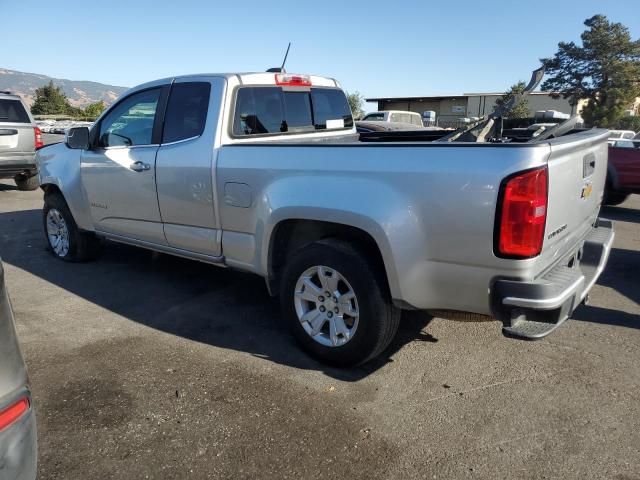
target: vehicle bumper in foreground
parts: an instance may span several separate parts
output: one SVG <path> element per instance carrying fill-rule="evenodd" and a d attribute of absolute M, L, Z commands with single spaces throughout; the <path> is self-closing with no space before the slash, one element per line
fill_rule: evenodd
<path fill-rule="evenodd" d="M 37 462 L 37 445 L 36 420 L 32 405 L 17 421 L 0 432 L 0 479 L 33 480 L 36 478 Z"/>
<path fill-rule="evenodd" d="M 11 154 L 0 152 L 0 178 L 9 178 L 19 174 L 23 174 L 32 175 L 37 173 L 37 166 L 35 158 L 35 152 L 11 153 Z"/>
<path fill-rule="evenodd" d="M 503 333 L 508 336 L 534 340 L 546 336 L 562 324 L 585 298 L 605 267 L 614 238 L 613 223 L 609 220 L 599 218 L 582 245 L 549 271 L 538 278 L 529 282 L 505 279 L 499 279 L 493 285 L 493 305 L 494 315 L 504 322 Z"/>

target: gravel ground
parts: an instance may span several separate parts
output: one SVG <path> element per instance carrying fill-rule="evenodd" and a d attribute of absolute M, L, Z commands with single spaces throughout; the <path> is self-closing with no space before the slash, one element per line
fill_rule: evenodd
<path fill-rule="evenodd" d="M 499 322 L 470 323 L 449 321 L 414 312 L 404 314 L 397 339 L 380 360 L 359 369 L 334 371 L 302 355 L 279 320 L 277 302 L 269 297 L 260 278 L 116 244 L 107 244 L 99 261 L 86 264 L 60 263 L 46 252 L 41 223 L 42 192 L 18 192 L 9 181 L 0 181 L 0 246 L 25 356 L 29 366 L 38 418 L 40 479 L 163 478 L 333 478 L 356 479 L 481 478 L 640 479 L 640 197 L 635 196 L 619 207 L 603 208 L 603 216 L 616 220 L 617 236 L 608 267 L 592 292 L 590 306 L 581 306 L 571 320 L 544 341 L 525 342 L 502 337 Z"/>

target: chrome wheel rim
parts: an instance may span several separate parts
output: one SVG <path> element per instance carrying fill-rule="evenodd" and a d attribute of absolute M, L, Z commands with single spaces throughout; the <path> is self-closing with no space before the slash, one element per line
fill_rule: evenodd
<path fill-rule="evenodd" d="M 295 288 L 294 299 L 295 309 L 301 325 L 307 334 L 315 341 L 327 347 L 337 347 L 342 346 L 349 342 L 354 336 L 358 326 L 359 316 L 359 310 L 357 298 L 353 289 L 345 277 L 336 270 L 325 266 L 315 266 L 308 269 L 300 275 Z"/>
<path fill-rule="evenodd" d="M 48 240 L 53 251 L 57 256 L 62 257 L 66 256 L 69 251 L 69 233 L 67 225 L 61 213 L 56 208 L 52 208 L 47 212 L 46 224 Z"/>

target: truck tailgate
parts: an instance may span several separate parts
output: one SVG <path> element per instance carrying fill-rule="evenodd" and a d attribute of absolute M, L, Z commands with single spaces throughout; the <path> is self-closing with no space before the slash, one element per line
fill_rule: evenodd
<path fill-rule="evenodd" d="M 551 149 L 548 161 L 548 202 L 547 219 L 543 249 L 543 256 L 560 258 L 567 254 L 585 238 L 595 222 L 601 205 L 607 172 L 608 148 L 606 130 L 590 130 L 549 141 Z"/>

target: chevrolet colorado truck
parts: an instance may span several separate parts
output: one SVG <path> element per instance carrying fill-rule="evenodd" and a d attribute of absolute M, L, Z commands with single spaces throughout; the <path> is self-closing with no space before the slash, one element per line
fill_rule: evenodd
<path fill-rule="evenodd" d="M 271 73 L 192 75 L 159 80 L 130 89 L 98 119 L 93 128 L 70 129 L 65 142 L 38 150 L 39 181 L 45 196 L 43 215 L 44 231 L 53 255 L 66 261 L 82 261 L 94 257 L 102 238 L 264 276 L 269 293 L 281 297 L 282 313 L 302 347 L 315 358 L 332 365 L 347 366 L 363 363 L 381 353 L 395 336 L 402 309 L 436 310 L 494 317 L 502 321 L 505 335 L 528 339 L 542 338 L 563 323 L 583 300 L 605 266 L 614 235 L 611 221 L 598 218 L 607 170 L 607 130 L 554 129 L 520 144 L 500 136 L 499 119 L 493 117 L 462 131 L 379 132 L 357 135 L 346 97 L 335 79 L 279 72 Z"/>

